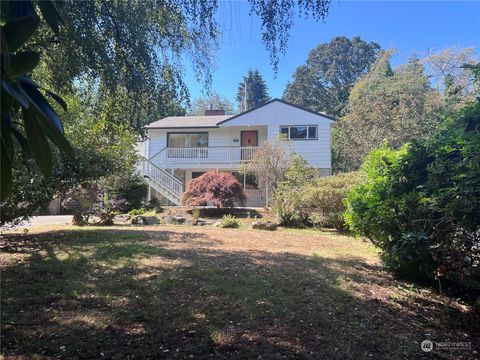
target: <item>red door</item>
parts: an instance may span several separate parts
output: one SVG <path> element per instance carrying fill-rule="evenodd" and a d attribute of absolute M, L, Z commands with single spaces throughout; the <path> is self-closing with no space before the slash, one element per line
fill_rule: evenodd
<path fill-rule="evenodd" d="M 241 147 L 254 147 L 258 146 L 258 132 L 256 131 L 242 131 L 241 134 Z M 242 160 L 251 160 L 253 153 L 252 149 L 242 149 Z"/>

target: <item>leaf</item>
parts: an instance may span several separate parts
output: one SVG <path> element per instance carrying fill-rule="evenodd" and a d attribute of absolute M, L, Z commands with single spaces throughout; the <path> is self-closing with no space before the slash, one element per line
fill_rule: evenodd
<path fill-rule="evenodd" d="M 1 160 L 0 168 L 1 172 L 0 177 L 0 201 L 4 200 L 10 192 L 12 187 L 12 165 L 13 143 L 11 135 L 11 125 L 6 124 L 8 123 L 7 117 L 2 117 L 1 130 L 0 162 Z"/>
<path fill-rule="evenodd" d="M 20 146 L 27 157 L 31 157 L 31 153 L 27 138 L 19 131 L 16 129 L 12 127 L 11 131 Z"/>
<path fill-rule="evenodd" d="M 42 15 L 49 26 L 57 35 L 58 33 L 60 23 L 63 24 L 63 20 L 53 1 L 38 1 L 38 5 L 42 14 Z"/>
<path fill-rule="evenodd" d="M 28 79 L 30 81 L 24 81 L 24 79 L 19 78 L 24 90 L 31 101 L 32 109 L 36 116 L 40 121 L 43 128 L 46 129 L 48 136 L 61 151 L 72 160 L 75 158 L 72 147 L 66 138 L 63 133 L 63 127 L 61 121 L 58 116 L 37 88 L 31 85 L 32 81 Z"/>
<path fill-rule="evenodd" d="M 11 56 L 11 60 L 5 74 L 6 77 L 16 77 L 28 73 L 32 72 L 37 65 L 40 59 L 40 55 L 35 52 L 30 51 L 16 54 Z"/>
<path fill-rule="evenodd" d="M 53 168 L 52 156 L 48 141 L 45 133 L 37 118 L 31 110 L 23 110 L 23 120 L 28 143 L 32 153 L 32 156 L 43 175 L 47 177 L 52 174 L 52 166 Z"/>
<path fill-rule="evenodd" d="M 20 77 L 18 80 L 22 83 L 24 83 L 30 86 L 43 90 L 55 100 L 57 101 L 57 102 L 66 112 L 68 108 L 67 105 L 63 99 L 59 96 L 51 91 L 40 86 L 31 79 L 26 77 Z"/>
<path fill-rule="evenodd" d="M 5 35 L 9 51 L 14 52 L 19 49 L 22 45 L 26 43 L 33 34 L 37 28 L 39 24 L 40 18 L 35 14 L 26 17 L 20 18 L 6 24 L 3 28 Z"/>
<path fill-rule="evenodd" d="M 17 87 L 17 85 L 11 82 L 6 80 L 2 80 L 2 89 L 3 89 L 15 99 L 22 107 L 27 108 L 29 107 L 29 100 L 22 90 Z"/>
<path fill-rule="evenodd" d="M 66 102 L 59 96 L 56 94 L 46 89 L 42 88 L 45 92 L 53 98 L 64 110 L 65 111 L 69 110 L 68 109 Z"/>
<path fill-rule="evenodd" d="M 12 102 L 13 100 L 10 94 L 6 91 L 2 89 L 1 94 L 1 114 L 2 118 L 6 116 L 10 113 L 11 109 Z"/>

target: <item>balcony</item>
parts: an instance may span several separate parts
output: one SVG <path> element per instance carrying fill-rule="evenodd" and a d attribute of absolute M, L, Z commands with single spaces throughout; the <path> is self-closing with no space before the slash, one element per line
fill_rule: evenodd
<path fill-rule="evenodd" d="M 261 147 L 218 146 L 220 147 L 204 147 L 164 148 L 150 159 L 154 163 L 163 168 L 214 168 L 220 166 L 238 167 L 242 163 L 250 161 L 253 157 L 255 153 Z"/>

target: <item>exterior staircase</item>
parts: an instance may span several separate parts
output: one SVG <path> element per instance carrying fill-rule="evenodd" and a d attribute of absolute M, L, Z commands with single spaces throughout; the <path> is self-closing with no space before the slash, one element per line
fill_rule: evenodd
<path fill-rule="evenodd" d="M 183 192 L 183 182 L 168 171 L 160 167 L 160 165 L 155 163 L 151 160 L 144 158 L 142 160 L 142 172 L 144 177 L 152 188 L 176 205 L 181 205 L 181 195 Z"/>

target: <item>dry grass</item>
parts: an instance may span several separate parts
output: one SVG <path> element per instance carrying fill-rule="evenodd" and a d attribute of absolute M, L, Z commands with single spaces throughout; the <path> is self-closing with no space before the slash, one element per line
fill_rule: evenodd
<path fill-rule="evenodd" d="M 137 227 L 116 226 L 107 228 L 44 227 L 35 229 L 28 234 L 8 234 L 3 236 L 0 263 L 2 270 L 2 354 L 5 359 L 106 358 L 250 359 L 260 357 L 264 359 L 298 358 L 317 359 L 406 359 L 437 356 L 444 358 L 473 358 L 478 355 L 479 319 L 462 303 L 394 279 L 381 269 L 375 249 L 367 243 L 344 236 L 308 230 L 281 230 L 273 233 L 243 229 L 225 229 L 178 226 Z M 423 353 L 418 344 L 427 338 L 437 341 L 472 342 L 472 349 Z"/>

